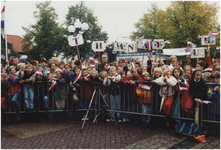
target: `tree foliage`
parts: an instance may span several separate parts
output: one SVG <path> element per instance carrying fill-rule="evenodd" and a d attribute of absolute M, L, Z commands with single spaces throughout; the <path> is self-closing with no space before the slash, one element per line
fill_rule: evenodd
<path fill-rule="evenodd" d="M 209 33 L 209 31 L 216 31 L 219 29 L 216 15 L 218 11 L 219 7 L 217 7 L 215 3 L 211 3 L 199 1 L 172 1 L 170 6 L 164 10 L 159 10 L 156 4 L 151 4 L 151 10 L 144 14 L 142 18 L 140 18 L 138 22 L 134 24 L 138 31 L 132 33 L 131 37 L 134 37 L 134 35 L 143 36 L 146 38 L 157 39 L 164 39 L 168 40 L 173 44 L 166 44 L 166 47 L 176 48 L 181 47 L 187 47 L 187 39 L 194 43 L 196 43 L 198 47 L 201 46 L 201 40 L 197 39 L 197 35 L 205 35 Z M 217 34 L 216 38 L 220 38 Z"/>
<path fill-rule="evenodd" d="M 65 25 L 66 23 L 67 27 L 72 24 L 73 25 L 75 20 L 78 19 L 82 22 L 81 23 L 85 22 L 88 23 L 89 27 L 89 29 L 83 34 L 84 44 L 79 46 L 80 56 L 83 58 L 87 58 L 87 55 L 94 55 L 91 48 L 91 43 L 87 43 L 86 41 L 88 40 L 95 41 L 99 40 L 100 41 L 105 41 L 108 39 L 106 31 L 100 31 L 102 30 L 102 26 L 99 26 L 98 20 L 96 16 L 93 15 L 93 11 L 86 7 L 82 1 L 81 4 L 78 4 L 74 6 L 70 6 L 68 12 L 66 16 L 66 20 Z M 65 56 L 73 56 L 77 55 L 77 48 L 75 47 L 69 47 L 67 43 L 67 39 L 65 38 L 63 39 L 62 50 L 65 54 Z M 67 29 L 63 29 L 64 34 L 68 35 L 70 34 Z M 78 31 L 75 31 L 75 35 L 77 32 Z"/>
<path fill-rule="evenodd" d="M 27 28 L 23 27 L 23 28 L 26 32 L 26 33 L 22 42 L 22 50 L 28 55 L 28 59 L 34 59 L 38 60 L 42 57 L 44 57 L 47 59 L 51 58 L 56 50 L 59 48 L 59 40 L 60 42 L 62 36 L 60 30 L 62 30 L 58 27 L 58 23 L 56 21 L 58 16 L 55 12 L 54 8 L 50 6 L 50 2 L 46 1 L 47 2 L 36 3 L 36 8 L 40 11 L 36 11 L 33 13 L 35 18 L 37 19 L 37 23 L 33 25 L 31 25 Z M 32 49 L 29 48 L 32 43 L 34 45 Z"/>

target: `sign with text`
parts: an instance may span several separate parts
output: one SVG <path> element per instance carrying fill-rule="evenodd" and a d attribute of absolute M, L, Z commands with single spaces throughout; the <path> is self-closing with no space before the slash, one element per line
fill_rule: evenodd
<path fill-rule="evenodd" d="M 216 43 L 216 36 L 212 36 L 214 35 L 210 36 L 209 40 L 208 37 L 208 35 L 202 35 L 200 36 L 201 38 L 201 45 L 215 45 Z"/>
<path fill-rule="evenodd" d="M 128 44 L 128 52 L 133 52 L 131 53 L 136 52 L 137 52 L 137 43 L 133 42 L 130 44 Z"/>
<path fill-rule="evenodd" d="M 114 46 L 114 51 L 117 51 L 128 52 L 128 43 L 126 42 L 121 42 L 115 41 Z"/>
<path fill-rule="evenodd" d="M 205 58 L 205 52 L 204 47 L 199 47 L 197 48 L 191 48 L 190 52 L 191 50 L 191 58 Z"/>
<path fill-rule="evenodd" d="M 92 51 L 95 52 L 104 52 L 105 49 L 106 51 L 106 43 L 105 45 L 104 41 L 93 41 L 92 46 Z"/>
<path fill-rule="evenodd" d="M 68 36 L 68 40 L 69 44 L 71 47 L 80 45 L 84 44 L 83 36 L 80 34 L 79 33 L 76 37 L 72 35 L 70 36 Z"/>
<path fill-rule="evenodd" d="M 164 39 L 155 39 L 152 43 L 153 49 L 163 49 L 165 47 L 165 43 Z"/>

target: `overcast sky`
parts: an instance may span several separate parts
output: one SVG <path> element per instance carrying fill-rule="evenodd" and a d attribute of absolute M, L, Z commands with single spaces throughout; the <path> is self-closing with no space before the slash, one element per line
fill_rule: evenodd
<path fill-rule="evenodd" d="M 99 25 L 103 25 L 102 30 L 107 32 L 109 37 L 108 41 L 113 42 L 120 36 L 130 36 L 131 32 L 136 30 L 134 27 L 134 23 L 138 22 L 139 18 L 150 9 L 150 4 L 156 2 L 160 9 L 164 10 L 170 5 L 170 1 L 84 1 L 85 5 L 89 8 L 94 11 L 94 16 L 97 16 L 98 18 Z M 1 10 L 6 3 L 6 30 L 7 34 L 20 35 L 22 38 L 25 33 L 21 26 L 26 27 L 32 24 L 36 24 L 36 20 L 33 16 L 33 13 L 36 9 L 35 4 L 40 2 L 38 1 L 6 1 L 8 2 L 1 1 Z M 55 9 L 55 10 L 58 15 L 58 21 L 61 25 L 65 20 L 65 17 L 68 12 L 68 7 L 72 5 L 80 4 L 80 1 L 52 1 L 51 4 Z M 211 3 L 216 3 L 220 7 L 220 1 L 208 1 Z M 220 8 L 217 16 L 220 23 Z M 121 41 L 127 41 L 126 38 Z"/>

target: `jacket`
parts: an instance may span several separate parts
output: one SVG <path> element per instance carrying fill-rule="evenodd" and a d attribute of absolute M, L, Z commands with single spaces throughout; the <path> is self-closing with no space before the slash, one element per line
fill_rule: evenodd
<path fill-rule="evenodd" d="M 160 77 L 155 80 L 155 83 L 161 86 L 159 92 L 159 94 L 162 98 L 163 94 L 163 88 L 167 87 L 168 96 L 173 96 L 175 93 L 174 87 L 177 83 L 177 80 L 173 77 L 171 76 L 169 79 L 165 80 L 164 77 Z M 169 83 L 167 84 L 169 85 L 165 86 L 165 82 Z"/>
<path fill-rule="evenodd" d="M 83 76 L 81 76 L 77 82 L 80 84 L 80 93 L 81 91 L 80 99 L 85 99 L 86 97 L 86 100 L 90 100 L 92 97 L 92 83 L 91 85 L 92 82 L 90 78 L 88 77 L 87 76 L 88 81 L 85 81 Z"/>
<path fill-rule="evenodd" d="M 215 92 L 214 87 L 210 86 L 209 85 L 207 94 L 209 99 L 212 103 L 208 105 L 210 105 L 210 113 L 214 113 L 214 110 L 216 114 L 220 114 L 220 87 L 217 92 L 216 90 Z M 215 108 L 214 106 L 215 104 Z"/>
<path fill-rule="evenodd" d="M 104 86 L 109 88 L 110 94 L 114 96 L 117 95 L 119 95 L 120 91 L 120 87 L 119 82 L 121 79 L 121 75 L 117 73 L 113 76 L 113 75 L 110 77 L 112 78 L 107 81 L 107 77 L 105 78 L 103 82 Z"/>
<path fill-rule="evenodd" d="M 63 99 L 65 99 L 67 95 L 66 91 L 65 80 L 62 78 L 56 78 L 59 80 L 56 80 L 57 84 L 53 89 L 54 95 L 54 100 Z"/>
<path fill-rule="evenodd" d="M 16 74 L 11 74 L 10 72 L 8 80 L 9 83 L 8 86 L 9 87 L 8 91 L 8 95 L 12 95 L 16 93 L 16 92 L 20 92 L 21 90 L 19 82 L 21 80 L 20 76 L 19 76 Z"/>
<path fill-rule="evenodd" d="M 29 74 L 28 73 L 25 69 L 21 74 L 21 77 L 23 81 L 24 79 L 24 84 L 32 85 L 32 81 L 35 77 L 36 75 L 34 71 L 30 71 L 32 72 Z"/>

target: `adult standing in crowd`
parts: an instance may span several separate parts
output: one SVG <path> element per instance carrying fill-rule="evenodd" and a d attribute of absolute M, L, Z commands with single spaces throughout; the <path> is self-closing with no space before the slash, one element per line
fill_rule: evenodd
<path fill-rule="evenodd" d="M 102 57 L 102 62 L 101 63 L 105 62 L 109 63 L 108 59 L 108 55 L 107 54 L 103 54 Z M 102 71 L 102 67 L 100 63 L 97 68 L 98 72 L 101 72 Z"/>
<path fill-rule="evenodd" d="M 17 68 L 18 62 L 18 58 L 14 56 L 11 56 L 9 60 L 9 65 L 11 66 L 15 66 L 16 70 L 16 72 L 20 70 Z M 8 67 L 9 67 L 9 66 L 8 65 Z"/>
<path fill-rule="evenodd" d="M 50 68 L 50 72 L 54 77 L 56 74 L 55 72 L 56 68 L 55 63 L 52 61 L 51 61 L 48 66 Z"/>
<path fill-rule="evenodd" d="M 52 60 L 55 64 L 56 70 L 58 67 L 58 58 L 54 57 L 53 56 Z"/>

